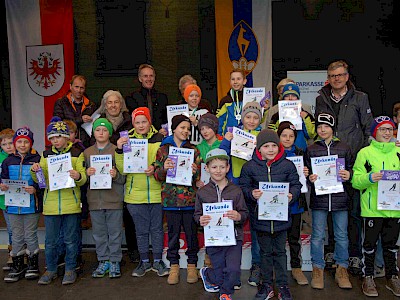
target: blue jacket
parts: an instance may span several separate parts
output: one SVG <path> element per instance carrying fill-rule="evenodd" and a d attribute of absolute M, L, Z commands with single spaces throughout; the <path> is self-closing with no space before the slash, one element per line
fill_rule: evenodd
<path fill-rule="evenodd" d="M 261 154 L 257 149 L 254 151 L 252 159 L 244 164 L 239 181 L 239 185 L 243 192 L 250 214 L 250 219 L 256 231 L 269 232 L 271 233 L 288 230 L 291 225 L 291 218 L 289 212 L 288 221 L 274 221 L 258 220 L 258 201 L 253 197 L 252 192 L 255 189 L 259 189 L 259 182 L 289 182 L 289 192 L 293 195 L 292 202 L 297 200 L 301 192 L 302 185 L 300 182 L 296 167 L 291 161 L 287 160 L 283 147 L 281 144 L 279 152 L 273 160 L 269 161 L 262 160 Z"/>
<path fill-rule="evenodd" d="M 304 194 L 300 194 L 299 198 L 294 201 L 290 204 L 290 212 L 292 215 L 296 214 L 300 214 L 304 212 L 305 210 L 306 201 L 305 196 Z M 285 148 L 286 157 L 301 156 L 303 156 L 303 162 L 304 160 L 304 152 L 299 148 L 294 145 L 293 145 L 291 149 L 287 151 Z"/>
<path fill-rule="evenodd" d="M 36 190 L 35 194 L 30 195 L 30 207 L 26 207 L 6 206 L 7 213 L 12 214 L 30 214 L 40 212 L 42 211 L 42 194 L 39 189 L 38 184 L 34 182 L 31 176 L 30 170 L 31 166 L 35 163 L 39 163 L 40 159 L 40 155 L 31 151 L 23 159 L 17 152 L 8 156 L 3 162 L 2 166 L 1 179 L 27 180 L 29 186 L 34 186 Z"/>

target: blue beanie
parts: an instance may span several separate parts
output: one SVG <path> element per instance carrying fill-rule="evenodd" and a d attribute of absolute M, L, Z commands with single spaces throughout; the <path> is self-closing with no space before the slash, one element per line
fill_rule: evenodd
<path fill-rule="evenodd" d="M 69 129 L 66 123 L 62 121 L 59 117 L 56 116 L 51 119 L 50 123 L 47 127 L 46 131 L 47 135 L 47 138 L 50 140 L 51 137 L 58 136 L 62 136 L 68 138 L 70 137 L 69 133 Z"/>
<path fill-rule="evenodd" d="M 298 99 L 300 99 L 300 91 L 298 86 L 294 83 L 289 83 L 285 85 L 282 92 L 282 98 L 283 98 L 287 95 L 288 95 L 292 94 L 297 96 Z"/>
<path fill-rule="evenodd" d="M 16 141 L 21 138 L 25 138 L 29 140 L 30 142 L 31 148 L 34 142 L 33 133 L 29 128 L 30 127 L 25 126 L 23 127 L 18 129 L 15 133 L 13 137 L 13 141 L 14 147 L 16 142 Z"/>

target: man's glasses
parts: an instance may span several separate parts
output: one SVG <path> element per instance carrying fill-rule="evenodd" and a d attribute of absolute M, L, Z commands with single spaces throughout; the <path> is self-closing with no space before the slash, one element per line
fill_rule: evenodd
<path fill-rule="evenodd" d="M 392 133 L 394 129 L 392 127 L 390 128 L 379 127 L 378 129 L 380 132 L 381 133 L 385 133 L 386 131 L 390 133 Z"/>
<path fill-rule="evenodd" d="M 331 79 L 342 78 L 348 74 L 349 73 L 342 73 L 338 74 L 329 74 L 328 77 L 329 78 Z"/>

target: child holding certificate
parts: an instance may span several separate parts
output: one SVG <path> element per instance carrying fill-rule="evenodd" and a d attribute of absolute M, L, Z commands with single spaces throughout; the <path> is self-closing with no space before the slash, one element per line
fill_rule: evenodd
<path fill-rule="evenodd" d="M 30 173 L 30 169 L 31 165 L 40 161 L 40 155 L 35 152 L 32 148 L 34 140 L 32 132 L 26 126 L 17 130 L 14 135 L 12 140 L 16 151 L 8 156 L 2 163 L 1 176 L 2 182 L 0 185 L 1 191 L 7 191 L 5 196 L 7 211 L 12 231 L 12 243 L 13 247 L 10 253 L 12 260 L 12 265 L 11 269 L 4 279 L 5 282 L 15 282 L 24 277 L 28 279 L 35 279 L 39 277 L 39 268 L 38 264 L 39 248 L 37 230 L 39 218 L 42 207 L 42 196 L 38 185 L 34 182 Z M 18 186 L 16 190 L 12 190 L 8 184 L 4 183 L 5 179 L 15 181 L 22 181 L 21 184 L 27 184 Z M 27 202 L 18 201 L 19 195 L 23 191 L 27 198 Z M 24 257 L 26 253 L 28 256 L 28 268 L 24 262 Z M 11 199 L 7 199 L 7 193 Z M 10 201 L 16 199 L 11 204 Z M 26 244 L 26 250 L 24 244 Z"/>
<path fill-rule="evenodd" d="M 171 264 L 168 280 L 168 284 L 177 284 L 179 281 L 179 252 L 180 246 L 179 241 L 181 228 L 182 224 L 184 229 L 187 243 L 187 248 L 186 255 L 188 256 L 187 277 L 187 283 L 194 283 L 198 281 L 198 273 L 196 268 L 198 247 L 197 232 L 197 225 L 194 221 L 193 217 L 195 200 L 195 196 L 197 189 L 195 184 L 200 178 L 200 165 L 201 159 L 198 150 L 188 140 L 191 127 L 190 119 L 184 115 L 177 115 L 172 118 L 171 128 L 173 135 L 167 137 L 162 141 L 161 146 L 157 151 L 154 175 L 157 180 L 162 183 L 162 189 L 161 194 L 163 206 L 167 220 L 168 230 L 168 248 L 167 257 Z M 191 157 L 192 165 L 185 160 L 172 159 L 170 151 L 173 146 L 178 155 L 173 158 L 177 158 L 180 153 L 192 153 Z M 179 176 L 179 182 L 190 181 L 190 186 L 177 183 L 168 183 L 168 175 L 174 178 Z M 186 170 L 178 173 L 177 168 Z"/>
<path fill-rule="evenodd" d="M 328 184 L 334 185 L 338 185 L 342 188 L 341 192 L 316 194 L 316 185 L 317 179 L 322 180 L 328 174 L 336 173 L 336 160 L 332 161 L 333 162 L 318 169 L 322 169 L 320 174 L 311 174 L 308 178 L 311 184 L 311 201 L 310 206 L 312 211 L 311 257 L 313 268 L 311 286 L 316 289 L 324 289 L 324 270 L 325 266 L 324 255 L 324 247 L 325 231 L 327 220 L 328 212 L 331 212 L 334 226 L 334 235 L 335 241 L 334 258 L 337 264 L 335 280 L 340 288 L 351 289 L 352 287 L 347 270 L 349 262 L 348 243 L 348 208 L 350 200 L 345 189 L 343 191 L 342 182 L 337 181 L 337 176 L 332 176 L 324 188 L 329 189 Z M 337 172 L 344 184 L 347 184 L 351 178 L 354 159 L 352 156 L 349 146 L 334 136 L 335 120 L 331 114 L 327 113 L 321 113 L 317 116 L 316 123 L 316 128 L 318 136 L 314 144 L 308 146 L 305 159 L 305 165 L 314 172 L 317 171 L 311 167 L 312 158 L 325 157 L 321 159 L 321 165 L 325 161 L 329 161 L 333 158 L 329 156 L 336 155 L 340 159 L 344 159 L 345 168 Z"/>
<path fill-rule="evenodd" d="M 263 220 L 258 217 L 259 205 L 259 201 L 263 193 L 260 189 L 260 182 L 270 182 L 289 183 L 289 191 L 287 196 L 289 204 L 294 201 L 299 197 L 302 185 L 300 182 L 296 167 L 292 162 L 286 159 L 284 149 L 276 132 L 269 129 L 263 129 L 257 137 L 257 144 L 252 159 L 244 164 L 239 181 L 239 185 L 242 190 L 249 208 L 251 221 L 257 237 L 260 249 L 261 263 L 261 281 L 258 292 L 254 299 L 269 299 L 274 297 L 275 293 L 273 289 L 274 273 L 276 285 L 279 290 L 278 299 L 292 299 L 290 291 L 288 286 L 286 252 L 285 247 L 286 243 L 287 231 L 290 227 L 291 219 L 288 213 L 288 221 L 277 221 Z"/>
<path fill-rule="evenodd" d="M 164 135 L 159 133 L 151 123 L 150 110 L 146 107 L 139 107 L 133 111 L 132 116 L 133 129 L 129 133 L 130 138 L 135 139 L 147 139 L 147 168 L 141 173 L 124 173 L 124 157 L 123 148 L 125 144 L 129 143 L 129 138 L 121 137 L 117 142 L 117 147 L 115 156 L 118 170 L 123 174 L 127 176 L 127 181 L 124 200 L 135 224 L 137 241 L 140 257 L 140 264 L 132 271 L 132 276 L 137 277 L 141 277 L 151 270 L 157 273 L 158 277 L 168 275 L 168 269 L 162 260 L 163 242 L 162 210 L 161 201 L 161 184 L 155 180 L 154 175 L 156 155 Z M 153 263 L 150 262 L 150 255 L 149 251 L 150 239 L 152 247 Z"/>
<path fill-rule="evenodd" d="M 212 246 L 206 247 L 206 251 L 211 260 L 212 268 L 203 267 L 200 271 L 205 290 L 209 292 L 220 292 L 220 299 L 226 300 L 231 299 L 234 292 L 234 286 L 240 277 L 240 268 L 242 252 L 243 232 L 243 223 L 247 220 L 248 212 L 241 189 L 227 179 L 226 175 L 229 169 L 229 157 L 225 151 L 221 149 L 213 149 L 207 153 L 205 161 L 207 170 L 210 174 L 211 178 L 209 183 L 197 191 L 194 218 L 197 223 L 204 227 L 210 224 L 212 218 L 209 213 L 203 210 L 203 203 L 215 203 L 222 204 L 228 201 L 232 203 L 232 209 L 223 214 L 222 218 L 227 218 L 234 221 L 234 227 L 230 228 L 232 232 L 236 232 L 235 241 L 235 246 L 230 243 L 226 246 Z"/>
<path fill-rule="evenodd" d="M 302 119 L 302 129 L 297 131 L 297 136 L 295 141 L 295 145 L 299 148 L 305 151 L 307 147 L 307 140 L 314 138 L 316 134 L 315 129 L 315 120 L 313 116 L 309 113 L 303 109 L 301 109 L 300 116 Z M 278 101 L 285 101 L 300 100 L 300 90 L 296 83 L 287 83 L 284 87 L 282 93 L 282 100 Z M 278 112 L 272 116 L 268 128 L 276 131 L 279 126 L 279 112 Z"/>
<path fill-rule="evenodd" d="M 301 193 L 299 198 L 292 202 L 290 206 L 290 211 L 292 222 L 290 229 L 288 231 L 288 240 L 290 251 L 290 255 L 291 273 L 293 277 L 299 285 L 307 285 L 308 281 L 301 269 L 301 251 L 300 234 L 301 230 L 302 214 L 305 210 L 306 204 L 305 194 Z M 292 123 L 284 120 L 284 122 L 280 123 L 277 132 L 278 136 L 280 137 L 280 141 L 285 151 L 286 157 L 291 157 L 300 156 L 303 160 L 304 165 L 304 152 L 294 144 L 297 135 L 297 131 Z M 309 170 L 305 165 L 302 171 L 306 178 L 309 174 Z"/>
<path fill-rule="evenodd" d="M 57 276 L 58 247 L 57 243 L 60 235 L 60 231 L 63 230 L 64 242 L 66 246 L 65 265 L 65 271 L 62 283 L 64 285 L 72 284 L 76 281 L 77 275 L 75 271 L 78 251 L 80 232 L 79 223 L 81 210 L 80 205 L 80 186 L 86 183 L 87 179 L 83 153 L 81 149 L 72 144 L 69 140 L 69 130 L 67 125 L 58 117 L 53 117 L 46 130 L 47 136 L 53 146 L 49 149 L 44 151 L 39 163 L 35 163 L 31 168 L 31 173 L 35 182 L 39 182 L 37 172 L 42 172 L 46 180 L 46 186 L 43 210 L 46 232 L 45 251 L 47 270 L 37 283 L 46 285 L 51 283 Z"/>
<path fill-rule="evenodd" d="M 399 225 L 400 214 L 400 210 L 388 210 L 378 207 L 389 203 L 390 199 L 382 199 L 383 194 L 378 194 L 380 181 L 383 179 L 382 170 L 387 170 L 400 171 L 400 148 L 395 146 L 393 139 L 393 132 L 396 127 L 392 119 L 386 116 L 381 116 L 374 119 L 371 129 L 371 134 L 373 138 L 370 145 L 364 148 L 359 151 L 353 168 L 354 172 L 352 181 L 353 187 L 361 191 L 361 215 L 364 219 L 364 223 L 363 260 L 365 264 L 363 281 L 362 286 L 363 293 L 368 296 L 378 296 L 378 292 L 374 281 L 374 262 L 377 242 L 380 236 L 382 244 L 386 282 L 386 288 L 390 290 L 395 296 L 400 296 L 400 281 L 398 277 L 397 260 L 397 252 L 399 247 L 396 244 L 399 236 L 400 224 Z M 390 182 L 388 192 L 397 190 L 397 196 L 393 197 L 396 203 L 398 199 L 398 187 Z"/>
<path fill-rule="evenodd" d="M 87 191 L 87 197 L 92 223 L 92 232 L 96 247 L 96 252 L 99 263 L 97 268 L 92 274 L 93 279 L 103 277 L 108 273 L 110 278 L 116 278 L 121 276 L 120 264 L 122 257 L 122 232 L 123 200 L 124 194 L 123 189 L 125 182 L 125 176 L 121 175 L 116 169 L 114 156 L 116 146 L 110 143 L 109 139 L 113 132 L 113 125 L 105 118 L 98 118 L 93 123 L 93 135 L 95 139 L 95 144 L 84 151 L 85 163 L 87 167 L 86 173 L 89 179 L 89 187 Z"/>

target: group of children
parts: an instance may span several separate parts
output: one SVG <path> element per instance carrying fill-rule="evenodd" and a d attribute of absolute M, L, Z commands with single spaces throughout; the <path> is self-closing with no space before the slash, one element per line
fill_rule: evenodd
<path fill-rule="evenodd" d="M 185 234 L 187 249 L 187 283 L 198 282 L 198 226 L 207 226 L 212 218 L 203 211 L 202 203 L 231 201 L 234 207 L 223 216 L 234 221 L 236 245 L 205 247 L 209 263 L 199 271 L 206 291 L 220 294 L 220 299 L 232 299 L 235 290 L 241 287 L 240 274 L 244 223 L 249 219 L 252 242 L 252 266 L 248 283 L 259 287 L 254 299 L 271 299 L 275 294 L 274 281 L 279 299 L 293 299 L 288 285 L 285 244 L 289 240 L 291 273 L 298 285 L 307 285 L 308 281 L 301 269 L 301 245 L 299 241 L 303 213 L 307 207 L 297 167 L 285 157 L 303 156 L 305 166 L 302 172 L 311 188 L 312 229 L 311 254 L 313 268 L 311 286 L 317 289 L 324 289 L 324 265 L 323 250 L 327 214 L 331 211 L 334 225 L 336 270 L 335 279 L 340 288 L 352 288 L 347 271 L 348 261 L 347 215 L 349 199 L 346 192 L 317 195 L 314 184 L 319 177 L 312 169 L 311 158 L 333 155 L 344 158 L 345 166 L 338 174 L 345 186 L 351 184 L 361 191 L 362 216 L 366 219 L 364 246 L 365 266 L 362 291 L 369 296 L 378 296 L 373 278 L 376 241 L 381 235 L 388 289 L 400 297 L 400 283 L 397 276 L 396 257 L 400 212 L 377 210 L 377 182 L 382 179 L 381 170 L 400 170 L 400 148 L 390 141 L 396 124 L 388 117 L 376 118 L 371 130 L 372 144 L 361 150 L 356 159 L 352 156 L 348 146 L 334 136 L 335 118 L 327 113 L 320 113 L 315 120 L 310 113 L 302 110 L 303 130 L 297 130 L 291 122 L 280 122 L 275 114 L 268 129 L 261 129 L 263 110 L 258 102 L 250 102 L 243 107 L 243 88 L 246 80 L 242 71 L 234 70 L 231 74 L 231 90 L 223 100 L 216 116 L 206 111 L 196 115 L 202 92 L 198 86 L 189 85 L 184 97 L 190 105 L 191 114 L 173 116 L 171 123 L 172 135 L 164 137 L 152 126 L 150 113 L 147 107 L 139 107 L 132 112 L 133 129 L 129 131 L 129 137 L 121 137 L 114 146 L 109 139 L 113 132 L 113 125 L 105 118 L 96 119 L 93 124 L 94 145 L 84 150 L 70 141 L 68 124 L 58 118 L 53 118 L 47 129 L 47 137 L 51 143 L 51 148 L 45 150 L 41 156 L 33 149 L 33 133 L 26 127 L 18 129 L 15 134 L 5 131 L 0 133 L 3 160 L 1 178 L 27 180 L 25 191 L 31 195 L 30 206 L 24 208 L 9 206 L 4 211 L 10 229 L 12 267 L 5 280 L 12 283 L 23 277 L 39 278 L 37 228 L 39 213 L 43 212 L 46 230 L 45 251 L 47 270 L 39 279 L 38 284 L 50 284 L 57 276 L 58 248 L 60 234 L 65 246 L 65 271 L 62 284 L 74 283 L 77 276 L 75 271 L 80 237 L 80 187 L 90 181 L 96 170 L 91 164 L 91 155 L 112 155 L 112 167 L 109 174 L 112 179 L 111 190 L 87 190 L 87 200 L 91 216 L 98 264 L 91 276 L 116 278 L 121 276 L 122 208 L 124 201 L 135 224 L 140 260 L 131 276 L 140 277 L 152 270 L 159 276 L 168 276 L 167 283 L 176 284 L 180 281 L 179 248 L 182 227 Z M 266 221 L 258 217 L 259 201 L 263 193 L 259 186 L 260 182 L 289 183 L 288 204 L 288 221 Z M 74 187 L 50 191 L 47 159 L 66 153 L 70 153 L 72 165 L 69 175 L 75 183 Z M 167 183 L 167 173 L 177 166 L 169 153 L 171 146 L 194 152 L 191 170 L 191 185 Z M 124 149 L 131 139 L 146 139 L 148 144 L 147 169 L 142 173 L 124 173 Z M 249 161 L 231 156 L 232 131 L 229 127 L 237 127 L 256 136 L 256 146 Z M 300 93 L 295 83 L 287 83 L 283 89 L 283 100 L 300 99 Z M 167 258 L 171 264 L 169 269 L 162 259 L 163 247 L 163 218 L 167 221 L 168 243 Z M 202 162 L 206 168 L 211 180 L 207 183 L 200 180 Z M 43 191 L 38 184 L 40 171 L 44 174 L 47 186 Z M 189 141 L 193 132 L 201 133 L 196 146 Z M 1 182 L 0 189 L 5 192 L 9 187 Z M 28 267 L 24 261 L 24 254 L 28 254 Z"/>

